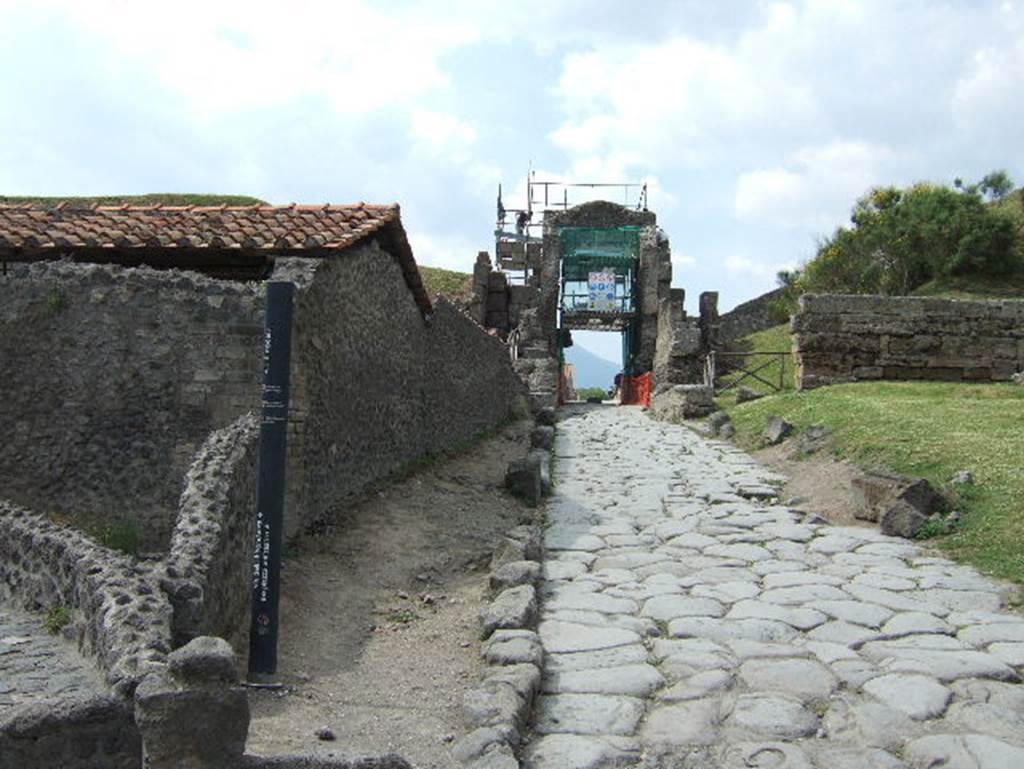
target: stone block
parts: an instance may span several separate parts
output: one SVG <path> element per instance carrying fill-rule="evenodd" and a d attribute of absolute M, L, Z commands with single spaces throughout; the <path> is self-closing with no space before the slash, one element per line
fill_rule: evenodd
<path fill-rule="evenodd" d="M 716 410 L 713 398 L 713 389 L 705 385 L 674 385 L 651 398 L 651 413 L 655 418 L 674 422 L 706 416 Z"/>
<path fill-rule="evenodd" d="M 145 678 L 135 691 L 135 720 L 142 735 L 144 764 L 149 769 L 174 769 L 184 766 L 206 769 L 236 765 L 243 755 L 249 726 L 249 708 L 245 689 L 218 679 L 220 665 L 219 654 L 213 654 L 219 661 L 212 664 L 201 663 L 189 674 L 212 675 L 211 679 L 201 682 L 194 679 L 182 680 L 166 672 L 153 673 Z M 208 657 L 209 648 L 198 652 L 198 657 Z"/>
<path fill-rule="evenodd" d="M 540 464 L 534 460 L 527 458 L 526 459 L 516 460 L 509 464 L 505 474 L 505 486 L 512 494 L 521 498 L 531 505 L 537 505 L 542 498 L 543 488 Z"/>
<path fill-rule="evenodd" d="M 707 422 L 713 434 L 718 434 L 725 425 L 730 422 L 730 417 L 727 412 L 720 410 L 709 415 Z"/>
<path fill-rule="evenodd" d="M 484 639 L 488 638 L 495 630 L 529 628 L 537 621 L 537 604 L 536 591 L 532 585 L 520 585 L 503 591 L 481 612 L 481 634 Z"/>
<path fill-rule="evenodd" d="M 492 665 L 506 665 L 531 664 L 539 667 L 543 661 L 543 649 L 538 634 L 531 630 L 519 629 L 499 630 L 493 632 L 489 639 L 482 644 L 481 655 L 485 661 Z"/>
<path fill-rule="evenodd" d="M 533 448 L 545 448 L 545 450 L 550 451 L 555 442 L 555 428 L 548 425 L 540 425 L 530 432 L 529 437 L 529 445 Z"/>
<path fill-rule="evenodd" d="M 737 388 L 736 395 L 736 403 L 738 404 L 755 400 L 764 397 L 765 394 L 746 386 L 741 386 Z"/>
<path fill-rule="evenodd" d="M 931 486 L 927 480 L 919 477 L 882 473 L 865 473 L 851 480 L 851 487 L 858 505 L 855 516 L 864 520 L 878 521 L 884 513 L 898 501 L 904 501 L 926 517 L 940 509 L 943 504 L 943 499 Z"/>
<path fill-rule="evenodd" d="M 793 425 L 776 415 L 769 416 L 765 427 L 762 433 L 762 437 L 768 445 L 776 445 L 780 443 L 793 432 Z"/>
<path fill-rule="evenodd" d="M 543 556 L 543 549 L 541 533 L 539 527 L 532 525 L 521 525 L 513 528 L 506 533 L 505 539 L 515 544 L 517 552 L 522 554 L 521 560 L 541 561 Z"/>
<path fill-rule="evenodd" d="M 231 647 L 223 638 L 205 636 L 196 638 L 167 656 L 168 672 L 176 679 L 183 683 L 212 683 L 219 682 L 231 684 L 239 682 L 234 652 Z"/>
<path fill-rule="evenodd" d="M 904 500 L 897 500 L 894 504 L 885 511 L 880 518 L 879 522 L 882 533 L 891 536 L 898 536 L 906 538 L 913 538 L 929 518 L 916 508 Z"/>
<path fill-rule="evenodd" d="M 528 451 L 527 460 L 536 464 L 539 470 L 541 481 L 541 487 L 542 495 L 549 495 L 552 491 L 551 466 L 551 451 L 540 448 L 535 448 Z"/>
<path fill-rule="evenodd" d="M 520 585 L 528 584 L 535 585 L 540 576 L 541 571 L 539 562 L 524 560 L 504 563 L 492 572 L 490 578 L 490 586 L 492 590 L 500 591 Z"/>

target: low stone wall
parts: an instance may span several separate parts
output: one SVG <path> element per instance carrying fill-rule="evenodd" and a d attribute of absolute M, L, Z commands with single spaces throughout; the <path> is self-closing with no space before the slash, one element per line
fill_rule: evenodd
<path fill-rule="evenodd" d="M 1014 373 L 1024 369 L 1024 300 L 970 301 L 930 298 L 808 294 L 802 297 L 792 322 L 799 389 L 866 379 L 974 381 L 1010 381 Z"/>
<path fill-rule="evenodd" d="M 84 652 L 95 657 L 114 691 L 123 695 L 130 694 L 143 676 L 160 665 L 171 648 L 171 604 L 161 590 L 158 569 L 104 548 L 74 529 L 55 524 L 44 518 L 0 500 L 0 593 L 6 599 L 38 612 L 59 604 L 71 610 L 71 622 L 68 631 Z"/>
<path fill-rule="evenodd" d="M 249 574 L 254 538 L 254 519 L 258 446 L 258 427 L 256 418 L 247 413 L 229 426 L 211 434 L 198 453 L 187 475 L 166 566 L 167 580 L 163 583 L 173 605 L 173 646 L 178 647 L 198 636 L 209 635 L 224 637 L 239 646 L 249 608 L 250 590 Z"/>
<path fill-rule="evenodd" d="M 141 738 L 135 724 L 130 700 L 108 695 L 98 695 L 81 699 L 55 700 L 36 703 L 0 719 L 0 768 L 5 769 L 138 769 L 142 762 Z"/>
<path fill-rule="evenodd" d="M 786 320 L 780 317 L 775 305 L 784 296 L 785 288 L 779 288 L 736 306 L 730 311 L 719 316 L 718 323 L 719 342 L 725 343 L 776 326 Z"/>

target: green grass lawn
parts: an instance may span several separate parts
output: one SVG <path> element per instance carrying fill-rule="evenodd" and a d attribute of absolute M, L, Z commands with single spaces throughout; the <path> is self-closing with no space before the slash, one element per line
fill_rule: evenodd
<path fill-rule="evenodd" d="M 941 489 L 956 470 L 968 469 L 974 474 L 975 482 L 956 504 L 964 516 L 956 533 L 931 540 L 936 546 L 994 576 L 1009 579 L 1024 587 L 1024 387 L 1013 384 L 970 384 L 923 382 L 867 382 L 827 387 L 805 392 L 785 392 L 728 408 L 742 445 L 755 448 L 768 415 L 777 414 L 802 429 L 812 424 L 824 424 L 833 429 L 835 451 L 839 457 L 849 459 L 866 468 L 881 468 L 922 476 Z"/>

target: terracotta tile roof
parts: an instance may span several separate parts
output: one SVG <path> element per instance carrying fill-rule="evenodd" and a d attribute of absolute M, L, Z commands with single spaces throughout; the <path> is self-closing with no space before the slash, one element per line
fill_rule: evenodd
<path fill-rule="evenodd" d="M 174 248 L 238 248 L 268 250 L 337 249 L 351 246 L 384 227 L 400 221 L 399 207 L 395 205 L 372 205 L 360 203 L 355 205 L 227 206 L 107 206 L 75 207 L 70 205 L 0 204 L 0 248 L 134 248 L 149 247 Z"/>
<path fill-rule="evenodd" d="M 327 251 L 341 251 L 373 238 L 399 262 L 408 286 L 424 315 L 432 314 L 432 306 L 424 288 L 401 220 L 399 205 L 374 205 L 362 203 L 348 205 L 232 206 L 174 206 L 158 205 L 82 206 L 55 204 L 0 204 L 0 259 L 35 260 L 67 256 L 84 261 L 104 260 L 97 253 L 138 255 L 138 261 L 151 261 L 152 254 L 159 254 L 161 265 L 189 267 L 203 264 L 203 254 L 218 254 L 218 260 L 235 253 L 234 262 L 261 260 L 273 255 L 324 257 Z"/>

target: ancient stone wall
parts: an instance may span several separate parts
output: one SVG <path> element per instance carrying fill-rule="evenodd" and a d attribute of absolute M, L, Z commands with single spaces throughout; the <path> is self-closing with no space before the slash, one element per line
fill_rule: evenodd
<path fill-rule="evenodd" d="M 130 694 L 143 676 L 160 665 L 171 648 L 171 606 L 160 586 L 160 570 L 157 564 L 143 563 L 104 548 L 73 528 L 54 524 L 46 518 L 0 500 L 0 595 L 31 610 L 42 611 L 61 605 L 69 610 L 71 621 L 65 632 L 76 640 L 81 650 L 95 657 L 109 684 L 119 694 Z"/>
<path fill-rule="evenodd" d="M 636 359 L 636 370 L 641 372 L 653 369 L 659 328 L 658 312 L 662 302 L 668 298 L 672 277 L 672 269 L 668 236 L 653 223 L 642 230 L 640 240 L 640 295 L 639 308 L 641 317 L 640 344 Z"/>
<path fill-rule="evenodd" d="M 52 262 L 12 266 L 0 282 L 5 299 L 0 312 L 0 379 L 6 386 L 0 409 L 0 485 L 4 497 L 33 510 L 69 516 L 82 529 L 100 528 L 119 518 L 131 519 L 140 534 L 142 551 L 168 550 L 186 472 L 207 436 L 260 406 L 264 292 L 261 285 L 218 281 L 187 272 Z M 340 502 L 424 453 L 440 451 L 506 418 L 520 389 L 503 344 L 446 301 L 440 301 L 431 318 L 424 318 L 396 260 L 374 242 L 324 259 L 279 258 L 272 279 L 296 282 L 288 468 L 287 535 L 293 534 Z"/>
<path fill-rule="evenodd" d="M 687 319 L 684 307 L 685 293 L 684 289 L 671 289 L 669 297 L 662 300 L 658 316 L 658 332 L 653 367 L 655 390 L 674 384 L 691 384 L 699 382 L 702 376 L 702 347 L 701 332 L 696 319 Z"/>
<path fill-rule="evenodd" d="M 780 318 L 776 303 L 782 299 L 785 289 L 778 288 L 737 306 L 719 317 L 719 340 L 725 343 L 778 325 L 786 319 Z"/>
<path fill-rule="evenodd" d="M 95 695 L 87 697 L 42 701 L 0 717 L 0 768 L 5 769 L 138 769 L 142 764 L 141 738 L 135 724 L 130 700 L 110 695 Z"/>
<path fill-rule="evenodd" d="M 165 588 L 174 607 L 173 624 L 173 646 L 178 647 L 198 636 L 213 635 L 226 638 L 239 648 L 250 604 L 249 570 L 252 560 L 258 443 L 258 427 L 256 418 L 247 413 L 227 427 L 212 433 L 201 448 L 187 474 L 166 565 Z"/>
<path fill-rule="evenodd" d="M 61 512 L 87 528 L 122 518 L 135 522 L 145 550 L 166 548 L 174 522 L 182 480 L 196 450 L 212 430 L 229 424 L 237 415 L 259 404 L 263 291 L 258 285 L 213 280 L 194 273 L 49 262 L 10 265 L 0 279 L 0 380 L 5 384 L 0 406 L 0 487 L 3 497 L 40 512 Z"/>
<path fill-rule="evenodd" d="M 1009 381 L 1013 373 L 1024 369 L 1024 300 L 970 301 L 929 298 L 806 294 L 802 297 L 793 324 L 798 387 L 804 388 L 865 379 L 980 381 Z"/>
<path fill-rule="evenodd" d="M 301 464 L 302 474 L 292 473 L 289 483 L 306 485 L 299 495 L 306 500 L 304 510 L 289 510 L 287 530 L 289 534 L 330 512 L 340 503 L 422 455 L 439 452 L 507 419 L 522 388 L 512 369 L 505 345 L 446 300 L 438 300 L 432 317 L 425 320 L 403 281 L 399 267 L 373 244 L 347 253 L 341 258 L 317 262 L 315 279 L 297 296 L 293 361 L 301 372 L 291 400 L 304 414 L 295 439 L 295 460 Z"/>

